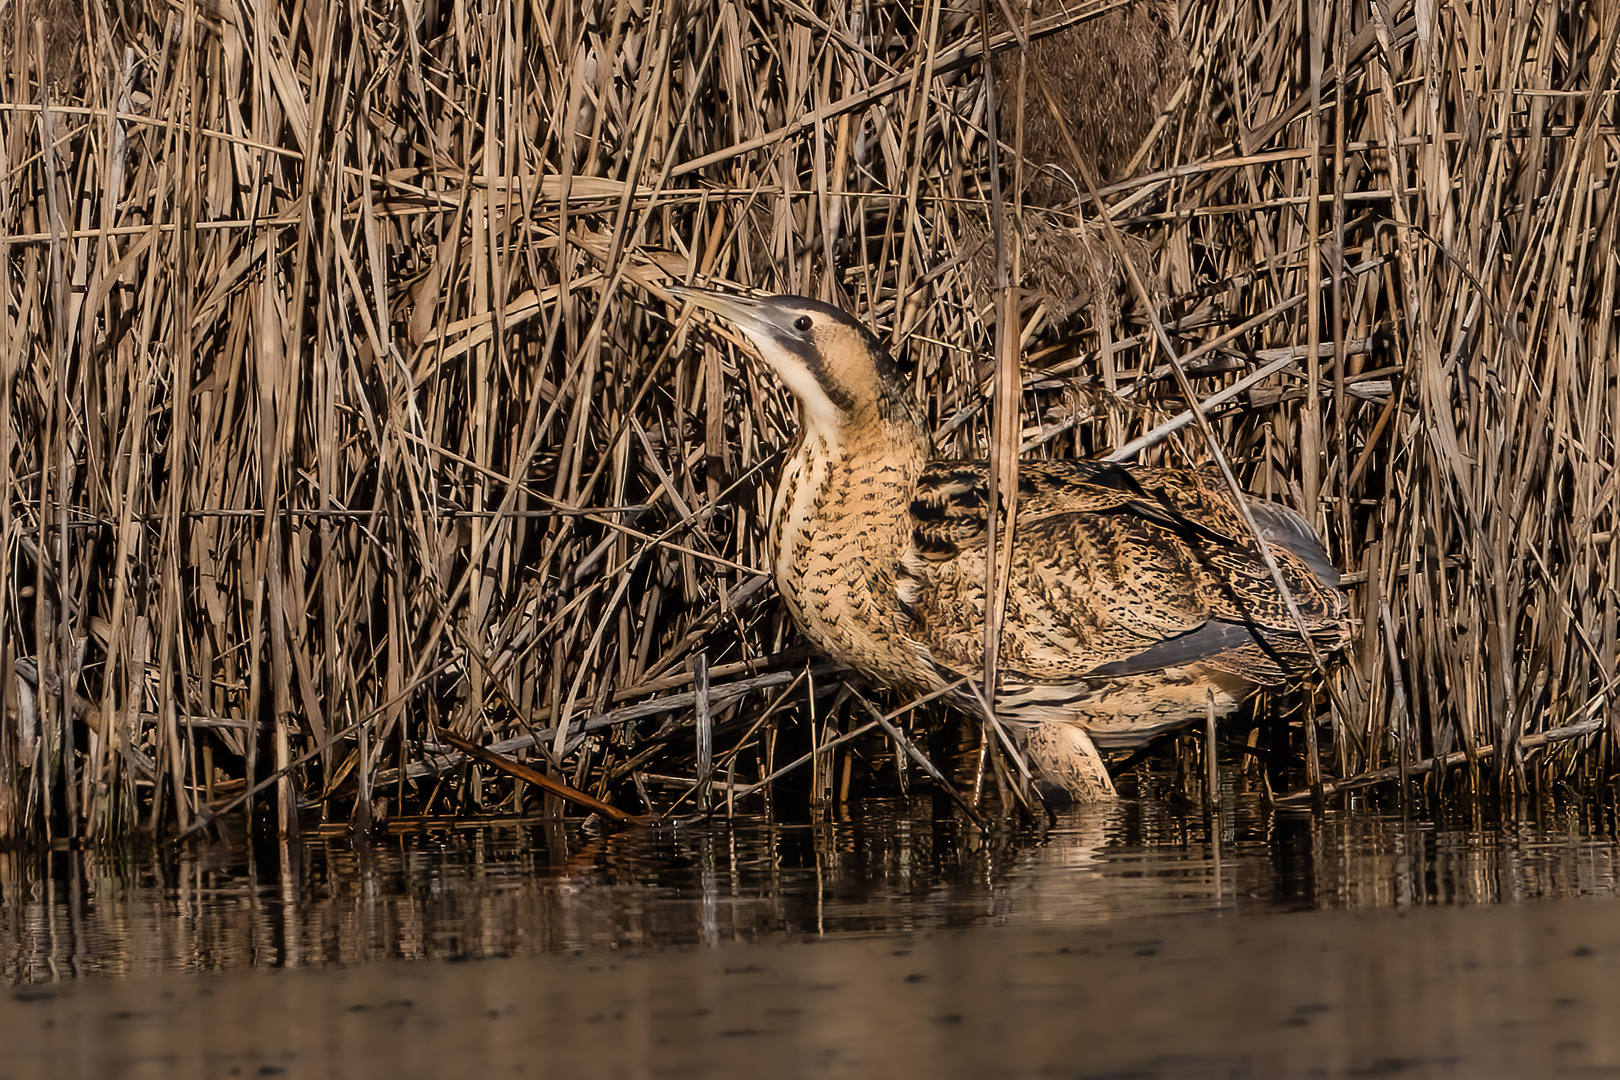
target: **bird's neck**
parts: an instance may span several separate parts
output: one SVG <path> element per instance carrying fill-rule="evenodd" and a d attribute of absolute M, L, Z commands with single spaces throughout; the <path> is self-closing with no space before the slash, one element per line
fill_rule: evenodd
<path fill-rule="evenodd" d="M 929 459 L 932 445 L 920 416 L 910 415 L 883 423 L 844 426 L 835 432 L 809 427 L 784 468 L 772 515 L 772 555 L 777 585 L 802 631 L 823 651 L 901 684 L 918 681 L 908 668 L 915 663 L 915 651 L 905 642 L 902 626 L 906 617 L 898 594 L 900 560 L 911 539 L 911 505 L 917 482 Z"/>
<path fill-rule="evenodd" d="M 873 529 L 903 530 L 908 541 L 911 500 L 918 480 L 931 457 L 931 442 L 921 416 L 908 409 L 905 415 L 879 419 L 871 417 L 834 426 L 807 426 L 784 471 L 776 517 L 786 514 L 817 532 L 821 542 L 832 542 L 832 533 L 846 534 L 855 529 L 852 519 L 866 519 L 868 533 Z"/>

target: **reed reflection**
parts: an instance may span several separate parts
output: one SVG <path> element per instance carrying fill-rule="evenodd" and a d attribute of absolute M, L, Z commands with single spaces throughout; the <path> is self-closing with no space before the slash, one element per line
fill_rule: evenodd
<path fill-rule="evenodd" d="M 1356 813 L 1278 818 L 1228 800 L 1212 825 L 1160 800 L 1139 799 L 1062 814 L 1048 828 L 998 843 L 985 840 L 924 799 L 865 805 L 847 819 L 787 824 L 756 819 L 605 834 L 528 823 L 408 834 L 370 842 L 334 837 L 268 846 L 210 845 L 176 851 L 0 853 L 0 972 L 10 985 L 84 976 L 257 967 L 349 966 L 387 959 L 466 959 L 590 950 L 652 950 L 791 936 L 912 933 L 975 925 L 1082 924 L 1169 913 L 1500 903 L 1616 893 L 1619 849 L 1604 819 L 1579 809 L 1495 830 Z"/>

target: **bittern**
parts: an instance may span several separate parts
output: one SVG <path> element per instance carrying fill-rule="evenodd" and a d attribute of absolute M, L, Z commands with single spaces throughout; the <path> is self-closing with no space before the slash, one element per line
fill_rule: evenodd
<path fill-rule="evenodd" d="M 1303 619 L 1302 635 L 1225 483 L 1209 472 L 1067 459 L 1022 462 L 993 712 L 1022 735 L 1024 752 L 1045 793 L 1083 802 L 1112 798 L 1116 791 L 1098 749 L 1137 746 L 1189 722 L 1232 712 L 1258 688 L 1282 685 L 1313 670 L 1312 647 L 1331 652 L 1347 642 L 1346 602 L 1327 552 L 1307 520 L 1280 504 L 1248 498 L 1247 506 Z M 974 712 L 978 698 L 959 684 L 983 678 L 989 474 L 985 460 L 935 460 L 925 417 L 889 354 L 869 328 L 839 308 L 798 296 L 753 297 L 685 287 L 668 290 L 734 325 L 800 402 L 803 427 L 780 475 L 768 527 L 774 581 L 795 623 L 814 647 L 865 676 L 904 693 L 926 693 L 959 685 L 949 696 Z"/>

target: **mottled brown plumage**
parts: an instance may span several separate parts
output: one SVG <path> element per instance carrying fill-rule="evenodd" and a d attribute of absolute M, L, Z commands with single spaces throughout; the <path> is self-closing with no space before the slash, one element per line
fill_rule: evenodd
<path fill-rule="evenodd" d="M 1026 754 L 1047 785 L 1081 801 L 1112 797 L 1113 788 L 1096 747 L 1131 746 L 1206 715 L 1210 699 L 1224 715 L 1259 687 L 1282 684 L 1311 670 L 1310 650 L 1290 617 L 1247 527 L 1218 476 L 1210 473 L 1082 461 L 1023 462 L 994 709 L 1022 731 Z M 868 329 L 839 309 L 800 297 L 753 298 L 677 287 L 673 292 L 737 325 L 802 404 L 804 429 L 782 472 L 770 519 L 773 571 L 784 601 L 806 637 L 831 657 L 891 687 L 915 694 L 982 677 L 988 474 L 982 461 L 933 460 L 925 421 L 886 351 Z M 1319 649 L 1338 649 L 1347 639 L 1345 600 L 1321 543 L 1305 521 L 1281 505 L 1250 500 L 1248 504 Z M 971 709 L 971 693 L 956 698 Z"/>

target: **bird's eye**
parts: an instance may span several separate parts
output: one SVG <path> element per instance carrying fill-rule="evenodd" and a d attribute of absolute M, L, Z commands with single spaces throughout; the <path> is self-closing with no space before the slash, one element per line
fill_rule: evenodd
<path fill-rule="evenodd" d="M 808 332 L 812 326 L 812 319 L 807 315 L 801 315 L 794 321 L 793 325 L 796 330 L 800 332 Z"/>

